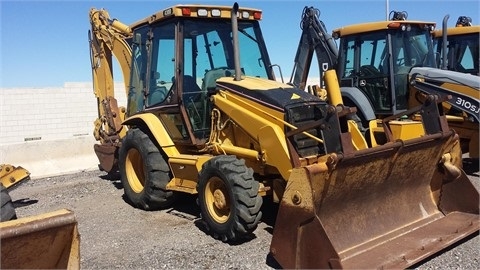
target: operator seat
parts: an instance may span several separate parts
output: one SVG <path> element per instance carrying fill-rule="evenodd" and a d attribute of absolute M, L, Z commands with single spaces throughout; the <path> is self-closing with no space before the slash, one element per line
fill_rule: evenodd
<path fill-rule="evenodd" d="M 216 80 L 222 77 L 233 77 L 235 73 L 235 69 L 230 69 L 227 67 L 219 67 L 221 68 L 217 68 L 207 71 L 205 74 L 204 79 L 202 83 L 202 90 L 206 93 L 212 92 L 215 90 L 216 86 Z M 243 70 L 242 73 L 243 75 Z"/>
<path fill-rule="evenodd" d="M 183 98 L 184 102 L 188 102 L 197 101 L 201 98 L 202 91 L 196 82 L 196 81 L 192 76 L 188 75 L 184 75 L 183 78 Z"/>
<path fill-rule="evenodd" d="M 160 79 L 160 73 L 156 71 L 153 75 L 153 78 L 150 85 L 149 93 L 147 97 L 147 105 L 150 106 L 156 105 L 163 102 L 167 96 L 168 94 L 168 89 L 164 86 L 160 84 L 163 84 L 159 81 Z"/>

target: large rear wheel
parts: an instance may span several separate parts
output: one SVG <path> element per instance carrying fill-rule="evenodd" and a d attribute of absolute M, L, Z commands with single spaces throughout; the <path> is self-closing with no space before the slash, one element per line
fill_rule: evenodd
<path fill-rule="evenodd" d="M 170 168 L 160 152 L 158 147 L 153 143 L 151 138 L 142 130 L 138 128 L 132 128 L 127 133 L 122 142 L 119 155 L 119 168 L 125 195 L 128 200 L 133 206 L 146 210 L 153 210 L 165 208 L 171 205 L 174 199 L 174 192 L 166 190 L 166 186 L 171 178 Z"/>
<path fill-rule="evenodd" d="M 198 203 L 200 207 L 202 219 L 206 224 L 209 231 L 214 237 L 223 241 L 236 241 L 252 233 L 256 228 L 261 218 L 262 214 L 260 210 L 262 203 L 262 198 L 258 195 L 259 183 L 253 179 L 253 170 L 245 166 L 245 161 L 237 159 L 235 156 L 226 156 L 222 155 L 213 158 L 205 163 L 200 173 L 197 187 L 198 195 Z"/>

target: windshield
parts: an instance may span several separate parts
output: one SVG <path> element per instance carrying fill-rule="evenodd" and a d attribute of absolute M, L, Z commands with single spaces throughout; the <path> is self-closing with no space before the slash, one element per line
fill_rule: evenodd
<path fill-rule="evenodd" d="M 436 67 L 434 59 L 431 36 L 429 31 L 417 25 L 409 25 L 406 31 L 392 30 L 393 34 L 391 35 L 392 41 L 394 70 L 409 69 L 414 66 L 425 67 Z"/>
<path fill-rule="evenodd" d="M 473 75 L 479 75 L 480 50 L 479 45 L 479 33 L 473 34 L 448 36 L 447 47 L 447 66 L 449 70 L 457 71 L 464 73 L 469 73 Z M 442 55 L 442 38 L 437 39 L 436 50 L 438 53 L 438 55 Z"/>
<path fill-rule="evenodd" d="M 431 38 L 429 30 L 417 25 L 410 25 L 403 30 L 398 28 L 346 36 L 342 38 L 338 69 L 339 76 L 344 84 L 354 86 L 361 90 L 368 98 L 377 114 L 390 114 L 398 110 L 403 110 L 407 109 L 408 91 L 408 75 L 412 67 L 436 67 L 435 63 Z"/>
<path fill-rule="evenodd" d="M 214 20 L 188 20 L 183 23 L 183 71 L 182 78 L 183 82 L 182 97 L 194 134 L 198 138 L 206 138 L 210 129 L 210 118 L 209 113 L 211 104 L 207 101 L 208 94 L 216 90 L 216 81 L 221 77 L 235 77 L 235 62 L 232 38 L 232 26 L 229 20 L 222 21 Z M 257 21 L 238 21 L 239 33 L 239 43 L 240 69 L 241 75 L 251 76 L 268 79 L 269 61 Z"/>
<path fill-rule="evenodd" d="M 207 71 L 220 68 L 225 68 L 230 70 L 234 70 L 234 56 L 232 40 L 232 30 L 230 22 L 220 23 L 217 21 L 197 21 L 186 21 L 184 25 L 184 65 L 185 63 L 184 71 L 185 75 L 194 76 L 200 82 Z M 251 76 L 255 77 L 268 78 L 268 65 L 269 61 L 267 58 L 265 48 L 257 21 L 238 21 L 239 35 L 240 59 L 240 64 L 243 75 Z"/>

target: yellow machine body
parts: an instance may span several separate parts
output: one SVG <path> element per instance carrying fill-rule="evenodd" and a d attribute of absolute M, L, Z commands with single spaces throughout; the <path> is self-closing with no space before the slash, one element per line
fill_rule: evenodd
<path fill-rule="evenodd" d="M 370 120 L 374 117 L 380 119 L 417 106 L 430 94 L 438 94 L 444 97 L 451 97 L 442 104 L 450 126 L 459 134 L 463 152 L 468 153 L 470 158 L 479 158 L 479 129 L 478 125 L 480 109 L 480 79 L 478 75 L 478 54 L 479 26 L 449 28 L 447 33 L 452 40 L 450 46 L 454 46 L 454 38 L 466 37 L 464 42 L 459 41 L 455 48 L 459 55 L 454 58 L 452 50 L 448 55 L 450 65 L 469 65 L 462 70 L 453 68 L 443 69 L 437 68 L 442 46 L 439 40 L 439 30 L 431 32 L 435 27 L 435 23 L 422 21 L 404 20 L 389 20 L 383 21 L 357 24 L 346 26 L 333 30 L 332 36 L 336 39 L 340 39 L 337 73 L 342 86 L 347 86 L 341 90 L 348 105 L 355 106 L 362 115 L 362 120 Z M 359 55 L 361 50 L 369 56 L 353 61 L 354 49 Z M 423 87 L 410 82 L 414 80 L 426 83 L 430 87 Z M 368 39 L 370 45 L 361 45 L 355 42 Z M 433 43 L 433 37 L 437 38 L 436 52 Z M 386 44 L 384 40 L 392 40 L 390 46 L 381 45 Z M 360 101 L 359 95 L 365 96 L 365 100 Z M 471 60 L 462 60 L 461 56 Z M 358 88 L 353 91 L 351 87 Z M 415 52 L 410 54 L 406 52 Z"/>

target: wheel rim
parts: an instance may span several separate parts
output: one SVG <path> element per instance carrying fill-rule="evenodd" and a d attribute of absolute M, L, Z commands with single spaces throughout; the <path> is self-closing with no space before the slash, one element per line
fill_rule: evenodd
<path fill-rule="evenodd" d="M 207 210 L 209 214 L 216 222 L 221 223 L 225 223 L 229 218 L 231 213 L 230 208 L 230 198 L 228 193 L 228 189 L 223 180 L 218 177 L 211 177 L 207 183 L 205 189 L 205 201 Z"/>
<path fill-rule="evenodd" d="M 143 168 L 143 160 L 140 153 L 137 149 L 131 148 L 133 149 L 128 150 L 125 165 L 126 174 L 128 182 L 131 188 L 134 192 L 139 193 L 144 190 L 145 180 L 145 176 Z"/>

